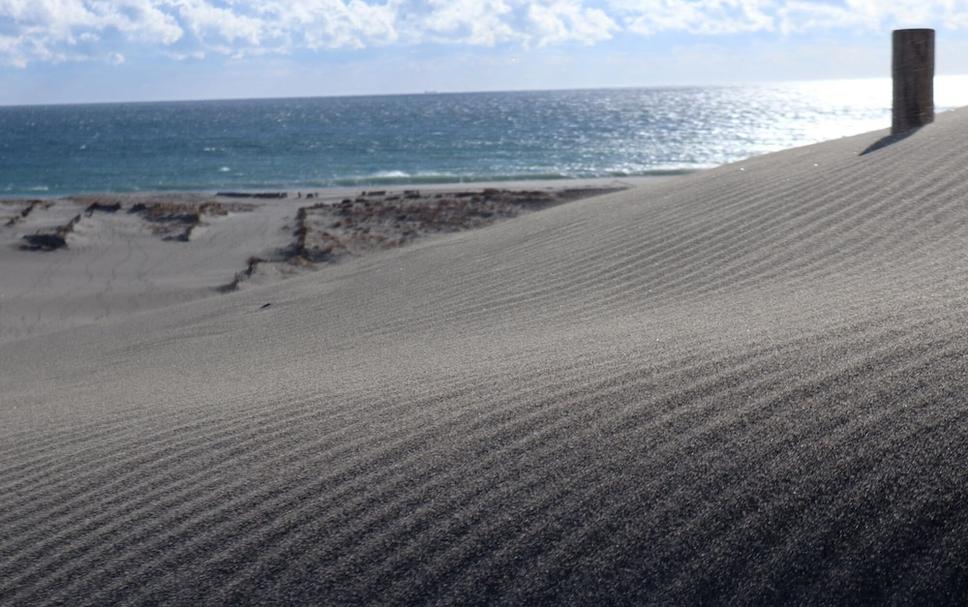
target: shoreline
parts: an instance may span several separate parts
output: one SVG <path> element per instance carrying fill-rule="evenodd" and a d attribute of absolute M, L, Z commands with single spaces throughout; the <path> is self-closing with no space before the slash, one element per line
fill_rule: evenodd
<path fill-rule="evenodd" d="M 292 200 L 297 193 L 315 193 L 317 198 L 328 199 L 355 195 L 361 191 L 380 190 L 397 192 L 405 190 L 452 191 L 490 188 L 503 189 L 527 189 L 553 191 L 573 189 L 612 187 L 630 188 L 683 177 L 710 169 L 697 169 L 680 171 L 670 171 L 666 174 L 642 175 L 622 177 L 591 177 L 548 179 L 485 180 L 460 182 L 398 183 L 387 184 L 379 183 L 319 187 L 239 188 L 226 187 L 222 188 L 127 191 L 74 191 L 66 193 L 53 193 L 43 192 L 20 194 L 0 193 L 0 203 L 30 200 L 64 200 L 76 198 L 105 197 L 135 200 L 145 198 L 189 197 L 202 196 L 216 197 L 221 192 L 235 192 L 247 194 L 268 193 L 287 193 Z"/>

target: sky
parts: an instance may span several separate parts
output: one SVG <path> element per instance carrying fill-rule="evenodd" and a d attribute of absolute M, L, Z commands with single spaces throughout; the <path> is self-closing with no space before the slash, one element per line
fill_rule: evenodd
<path fill-rule="evenodd" d="M 937 30 L 938 71 L 942 74 L 968 74 L 968 0 L 187 0 L 0 0 L 0 104 L 59 103 L 414 93 L 425 92 L 693 85 L 813 79 L 887 77 L 890 65 L 890 30 L 901 27 L 931 27 Z"/>

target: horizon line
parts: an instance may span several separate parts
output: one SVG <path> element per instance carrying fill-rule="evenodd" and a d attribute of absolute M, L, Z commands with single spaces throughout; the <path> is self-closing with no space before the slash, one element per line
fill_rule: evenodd
<path fill-rule="evenodd" d="M 749 87 L 806 83 L 875 80 L 890 80 L 890 74 L 882 76 L 869 76 L 834 78 L 810 78 L 787 80 L 728 81 L 700 84 L 669 84 L 626 86 L 572 87 L 528 89 L 431 90 L 407 92 L 335 94 L 253 97 L 177 98 L 169 99 L 98 101 L 21 103 L 11 104 L 0 102 L 0 108 L 55 107 L 176 103 L 219 102 L 265 101 L 324 99 L 341 99 L 383 97 L 406 97 L 446 95 L 501 94 L 617 90 L 663 89 L 719 88 Z M 936 74 L 935 78 L 964 76 L 968 78 L 968 73 Z"/>

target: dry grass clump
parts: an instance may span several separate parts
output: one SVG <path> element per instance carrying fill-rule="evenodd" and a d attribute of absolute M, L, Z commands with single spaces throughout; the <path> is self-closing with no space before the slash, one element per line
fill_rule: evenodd
<path fill-rule="evenodd" d="M 53 204 L 49 201 L 40 200 L 18 201 L 3 201 L 7 204 L 18 204 L 25 205 L 17 214 L 9 218 L 5 223 L 5 227 L 10 227 L 23 220 L 29 216 L 36 208 L 46 208 Z"/>
<path fill-rule="evenodd" d="M 511 191 L 488 188 L 480 191 L 445 192 L 423 195 L 418 190 L 407 190 L 400 194 L 388 194 L 384 191 L 366 192 L 354 199 L 344 199 L 338 203 L 319 203 L 299 209 L 296 220 L 295 238 L 290 257 L 314 262 L 334 260 L 342 255 L 359 255 L 371 250 L 398 247 L 426 235 L 478 228 L 529 211 L 557 204 L 567 199 L 555 193 L 540 191 Z"/>
<path fill-rule="evenodd" d="M 220 286 L 216 290 L 223 293 L 230 292 L 237 290 L 241 282 L 253 276 L 259 264 L 266 263 L 266 259 L 255 256 L 250 256 L 247 260 L 245 269 L 239 272 L 234 276 L 233 280 L 225 285 Z"/>
<path fill-rule="evenodd" d="M 25 243 L 20 245 L 21 250 L 42 251 L 52 251 L 58 249 L 67 247 L 67 237 L 74 229 L 77 224 L 81 219 L 82 215 L 78 214 L 65 224 L 57 227 L 52 231 L 48 232 L 40 232 L 22 236 Z"/>
<path fill-rule="evenodd" d="M 225 216 L 231 212 L 250 211 L 254 208 L 251 204 L 231 203 L 224 203 L 216 201 L 194 202 L 162 201 L 153 201 L 135 203 L 127 212 L 134 214 L 139 214 L 142 218 L 151 223 L 154 232 L 163 236 L 165 240 L 182 241 L 189 241 L 193 230 L 201 224 L 204 216 Z"/>

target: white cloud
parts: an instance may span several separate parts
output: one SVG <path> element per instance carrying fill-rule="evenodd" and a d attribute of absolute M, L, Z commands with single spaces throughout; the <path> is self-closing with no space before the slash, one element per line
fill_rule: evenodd
<path fill-rule="evenodd" d="M 384 4 L 368 3 L 361 0 L 283 0 L 251 0 L 250 4 L 253 10 L 277 39 L 286 40 L 281 50 L 289 50 L 293 47 L 307 48 L 312 50 L 343 47 L 360 48 L 373 44 L 385 44 L 397 40 L 395 24 L 398 2 L 394 0 Z"/>
<path fill-rule="evenodd" d="M 553 0 L 547 4 L 539 2 L 532 4 L 529 8 L 529 18 L 535 25 L 538 44 L 542 46 L 558 43 L 573 41 L 585 44 L 591 44 L 612 38 L 612 31 L 619 29 L 618 25 L 602 9 L 585 7 L 577 0 Z"/>
<path fill-rule="evenodd" d="M 109 2 L 90 2 L 92 6 L 103 12 L 102 20 L 98 24 L 98 29 L 114 29 L 130 38 L 149 43 L 171 44 L 182 38 L 183 32 L 173 16 L 165 12 L 151 0 L 113 0 Z"/>
<path fill-rule="evenodd" d="M 28 60 L 23 55 L 21 51 L 22 39 L 15 37 L 0 35 L 0 65 L 4 64 L 25 69 Z"/>
<path fill-rule="evenodd" d="M 666 31 L 681 31 L 704 35 L 725 34 L 770 30 L 774 28 L 774 19 L 769 10 L 779 3 L 769 0 L 611 0 L 610 5 L 615 13 L 622 16 L 628 29 L 639 34 L 651 34 Z"/>
<path fill-rule="evenodd" d="M 642 34 L 652 34 L 665 31 L 679 31 L 702 35 L 735 34 L 751 32 L 773 32 L 791 33 L 822 29 L 856 29 L 877 31 L 897 27 L 923 26 L 956 29 L 968 27 L 968 0 L 853 0 L 831 1 L 799 0 L 607 0 L 609 13 L 621 17 L 625 29 Z"/>
<path fill-rule="evenodd" d="M 101 41 L 100 32 L 113 31 L 126 38 L 145 44 L 171 45 L 182 37 L 182 30 L 173 16 L 162 10 L 158 3 L 151 0 L 89 0 L 0 0 L 0 27 L 17 34 L 12 37 L 8 36 L 0 49 L 0 62 L 24 66 L 28 61 L 38 60 L 55 62 L 86 58 L 91 55 L 79 49 L 77 45 L 91 45 Z M 93 55 L 114 61 L 115 52 L 100 48 Z"/>
<path fill-rule="evenodd" d="M 434 41 L 464 43 L 475 45 L 492 46 L 498 43 L 520 38 L 519 34 L 512 25 L 513 8 L 506 0 L 427 0 L 426 4 L 429 10 L 425 12 L 418 6 L 409 6 L 414 11 L 407 15 L 410 37 L 419 40 L 425 36 Z"/>
<path fill-rule="evenodd" d="M 401 9 L 400 14 L 406 26 L 406 40 L 410 42 L 437 42 L 489 46 L 505 43 L 516 43 L 526 47 L 565 43 L 593 44 L 612 37 L 612 32 L 619 30 L 619 26 L 603 9 L 590 6 L 588 0 L 426 0 L 422 2 L 410 0 Z"/>
<path fill-rule="evenodd" d="M 221 41 L 244 43 L 250 45 L 259 45 L 263 34 L 263 23 L 258 19 L 224 8 L 211 5 L 205 0 L 169 0 L 167 6 L 173 9 L 182 23 L 198 37 L 212 36 Z"/>
<path fill-rule="evenodd" d="M 892 27 L 919 25 L 957 30 L 968 28 L 968 0 L 163 0 L 0 0 L 0 64 L 24 66 L 35 61 L 65 61 L 89 59 L 111 61 L 145 52 L 176 58 L 200 57 L 213 53 L 238 56 L 293 53 L 301 50 L 352 49 L 389 45 L 447 44 L 482 46 L 513 45 L 528 48 L 565 44 L 594 45 L 622 33 L 648 36 L 664 32 L 682 32 L 703 37 L 758 32 L 792 35 L 802 32 L 831 29 L 881 31 Z"/>
<path fill-rule="evenodd" d="M 918 0 L 848 0 L 842 4 L 832 4 L 796 0 L 785 3 L 777 12 L 781 30 L 788 33 L 814 29 L 853 28 L 876 30 L 894 27 L 925 26 L 940 26 L 958 30 L 968 24 L 959 24 L 959 15 L 968 14 L 968 3 L 953 0 L 937 2 Z"/>

